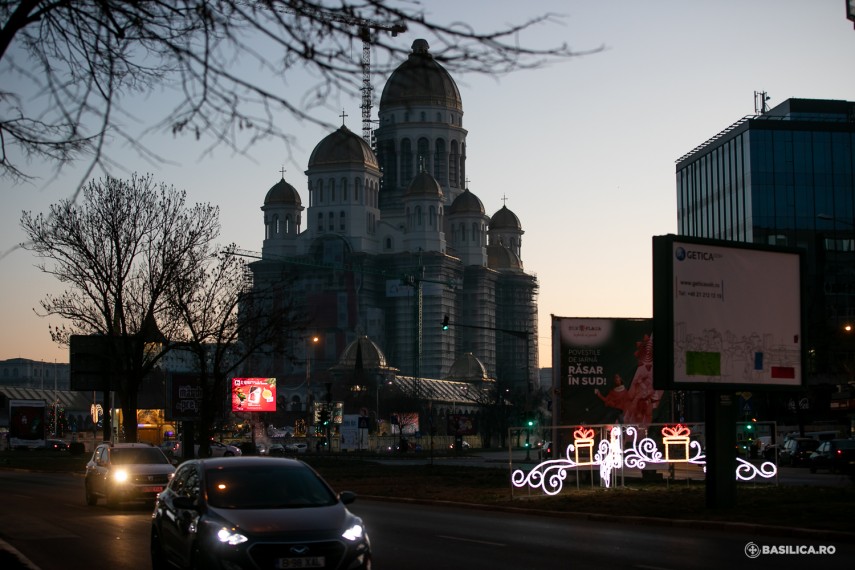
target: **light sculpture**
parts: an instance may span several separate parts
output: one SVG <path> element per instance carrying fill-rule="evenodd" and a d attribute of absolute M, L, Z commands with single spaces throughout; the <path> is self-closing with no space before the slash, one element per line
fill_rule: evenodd
<path fill-rule="evenodd" d="M 650 464 L 688 463 L 706 467 L 706 458 L 700 442 L 691 440 L 691 430 L 686 426 L 679 424 L 672 426 L 664 426 L 661 431 L 663 452 L 654 439 L 647 437 L 640 438 L 637 426 L 605 426 L 609 435 L 596 445 L 597 452 L 592 455 L 595 430 L 591 427 L 580 426 L 573 433 L 573 442 L 567 446 L 563 458 L 544 461 L 527 472 L 519 468 L 511 473 L 511 483 L 518 488 L 524 487 L 539 488 L 547 495 L 555 495 L 561 492 L 569 470 L 581 467 L 598 467 L 602 485 L 608 488 L 612 483 L 612 474 L 621 468 L 644 469 Z M 736 479 L 742 481 L 749 481 L 757 477 L 768 479 L 777 475 L 777 468 L 774 463 L 766 461 L 757 466 L 737 457 Z M 628 447 L 623 444 L 631 438 Z"/>

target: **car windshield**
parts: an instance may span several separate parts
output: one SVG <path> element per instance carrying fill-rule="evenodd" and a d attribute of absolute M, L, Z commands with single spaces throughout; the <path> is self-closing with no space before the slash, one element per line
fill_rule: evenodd
<path fill-rule="evenodd" d="M 321 479 L 310 469 L 300 465 L 254 465 L 252 466 L 234 466 L 211 468 L 206 471 L 208 503 L 213 507 L 231 509 L 272 509 L 313 507 L 334 505 L 337 501 L 337 497 Z"/>
<path fill-rule="evenodd" d="M 160 449 L 152 447 L 153 448 L 117 448 L 111 449 L 110 454 L 111 462 L 115 464 L 125 465 L 136 464 L 169 464 L 170 462 Z"/>

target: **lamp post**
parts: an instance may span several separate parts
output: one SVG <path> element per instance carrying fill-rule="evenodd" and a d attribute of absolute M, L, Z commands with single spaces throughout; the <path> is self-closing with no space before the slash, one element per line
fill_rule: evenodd
<path fill-rule="evenodd" d="M 307 392 L 305 408 L 307 420 L 307 424 L 312 425 L 310 414 L 311 412 L 310 407 L 312 403 L 311 378 L 311 361 L 315 346 L 319 343 L 320 338 L 315 335 L 309 337 L 305 337 L 306 343 L 306 388 Z"/>

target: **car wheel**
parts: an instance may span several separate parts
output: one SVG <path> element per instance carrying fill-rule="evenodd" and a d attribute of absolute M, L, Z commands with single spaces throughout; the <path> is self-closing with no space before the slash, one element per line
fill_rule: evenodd
<path fill-rule="evenodd" d="M 153 527 L 152 529 L 150 547 L 152 570 L 167 570 L 168 566 L 163 551 L 157 531 Z"/>
<path fill-rule="evenodd" d="M 85 485 L 85 500 L 87 505 L 91 506 L 95 506 L 99 498 L 91 492 L 90 486 L 87 482 Z"/>

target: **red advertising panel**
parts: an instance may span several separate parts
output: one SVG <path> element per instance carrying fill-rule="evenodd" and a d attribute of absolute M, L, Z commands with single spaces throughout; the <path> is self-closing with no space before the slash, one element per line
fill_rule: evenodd
<path fill-rule="evenodd" d="M 276 412 L 276 378 L 234 378 L 232 382 L 232 412 Z"/>

